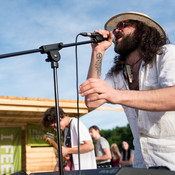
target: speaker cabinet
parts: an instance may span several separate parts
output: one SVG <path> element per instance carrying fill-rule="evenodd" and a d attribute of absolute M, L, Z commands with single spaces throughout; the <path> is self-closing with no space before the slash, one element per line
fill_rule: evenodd
<path fill-rule="evenodd" d="M 13 175 L 27 175 L 25 171 L 22 170 L 22 171 L 11 174 Z"/>
<path fill-rule="evenodd" d="M 119 170 L 119 168 L 98 168 L 100 169 L 85 170 L 81 170 L 81 175 L 116 175 Z M 44 172 L 42 173 L 32 173 L 29 175 L 59 175 L 59 172 Z M 75 171 L 64 171 L 64 175 L 79 175 L 79 171 L 77 170 L 73 170 Z"/>
<path fill-rule="evenodd" d="M 102 168 L 91 170 L 81 170 L 81 175 L 175 175 L 175 172 L 163 169 L 149 169 L 129 168 L 124 167 L 120 168 Z M 29 175 L 59 175 L 59 172 L 44 172 L 42 173 L 32 173 Z M 73 171 L 66 171 L 65 170 L 64 175 L 79 175 L 79 171 L 77 170 Z"/>
<path fill-rule="evenodd" d="M 122 168 L 118 171 L 117 175 L 175 175 L 175 172 L 169 170 L 161 169 L 149 169 L 133 168 Z"/>

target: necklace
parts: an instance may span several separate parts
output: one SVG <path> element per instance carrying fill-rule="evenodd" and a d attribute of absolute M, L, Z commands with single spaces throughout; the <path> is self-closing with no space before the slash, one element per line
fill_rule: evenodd
<path fill-rule="evenodd" d="M 129 83 L 132 83 L 134 79 L 133 72 L 133 70 L 132 70 L 134 66 L 135 65 L 143 58 L 139 58 L 134 64 L 130 65 L 129 64 L 125 64 L 126 68 L 127 75 L 128 77 Z"/>

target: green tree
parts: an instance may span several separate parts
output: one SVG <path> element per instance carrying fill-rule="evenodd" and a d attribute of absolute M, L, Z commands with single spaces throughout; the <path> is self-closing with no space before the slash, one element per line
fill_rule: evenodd
<path fill-rule="evenodd" d="M 129 124 L 127 126 L 123 127 L 116 127 L 110 130 L 101 130 L 101 136 L 105 137 L 108 141 L 111 146 L 112 143 L 116 143 L 121 151 L 122 147 L 122 141 L 127 141 L 132 149 L 134 149 L 133 144 L 133 137 Z"/>

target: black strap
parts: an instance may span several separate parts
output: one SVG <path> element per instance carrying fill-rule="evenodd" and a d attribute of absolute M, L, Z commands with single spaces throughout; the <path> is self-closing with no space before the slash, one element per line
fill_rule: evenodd
<path fill-rule="evenodd" d="M 70 129 L 72 120 L 71 118 L 69 125 L 69 126 L 66 137 L 65 145 L 66 147 L 70 147 L 70 143 L 71 139 L 70 134 Z"/>

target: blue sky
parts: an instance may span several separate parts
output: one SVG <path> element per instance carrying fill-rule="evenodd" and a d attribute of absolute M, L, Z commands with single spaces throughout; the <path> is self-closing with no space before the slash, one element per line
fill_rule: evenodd
<path fill-rule="evenodd" d="M 175 15 L 175 5 L 174 0 L 141 0 L 126 0 L 124 1 L 114 0 L 33 0 L 0 0 L 0 11 L 1 15 L 0 20 L 1 25 L 0 30 L 0 54 L 15 52 L 33 49 L 38 49 L 40 46 L 50 44 L 62 42 L 65 44 L 74 43 L 76 35 L 82 32 L 92 32 L 96 29 L 100 29 L 104 27 L 105 22 L 111 17 L 122 12 L 135 11 L 145 13 L 162 25 L 173 45 L 175 41 L 174 32 L 175 34 L 175 23 L 174 19 Z M 1 84 L 0 89 L 0 95 L 7 96 L 29 97 L 54 98 L 53 81 L 53 71 L 49 63 L 44 60 L 48 57 L 44 54 L 36 53 L 27 55 L 5 58 L 7 59 L 0 59 L 0 80 Z M 61 60 L 59 61 L 58 76 L 58 81 L 59 99 L 71 99 L 76 100 L 75 57 L 75 48 L 72 47 L 60 49 Z M 118 126 L 124 126 L 128 123 L 123 112 L 93 111 L 93 112 L 83 117 L 82 120 L 88 127 L 92 124 L 96 124 L 102 129 L 109 129 Z M 86 80 L 87 73 L 90 60 L 91 50 L 90 44 L 78 46 L 79 83 L 80 84 Z M 107 71 L 112 64 L 114 55 L 113 46 L 105 53 L 102 70 L 103 72 L 102 76 L 104 77 Z M 78 41 L 83 41 L 88 40 L 88 38 L 80 37 L 79 36 Z M 84 100 L 81 96 L 79 100 Z"/>

